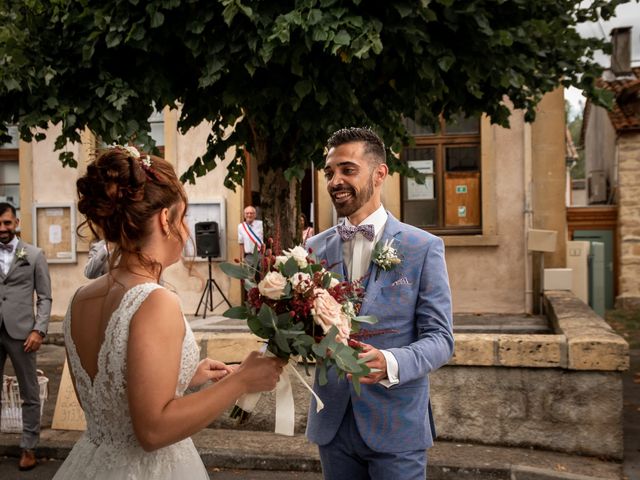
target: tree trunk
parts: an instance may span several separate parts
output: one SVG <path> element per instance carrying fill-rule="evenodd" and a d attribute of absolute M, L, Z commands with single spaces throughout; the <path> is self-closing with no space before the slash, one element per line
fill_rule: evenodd
<path fill-rule="evenodd" d="M 249 125 L 251 129 L 253 138 L 253 154 L 258 166 L 259 178 L 260 202 L 264 231 L 264 238 L 269 247 L 268 239 L 272 238 L 274 251 L 277 255 L 284 249 L 294 248 L 300 236 L 297 231 L 300 210 L 299 203 L 299 196 L 300 182 L 294 178 L 290 183 L 285 179 L 283 167 L 272 168 L 276 165 L 285 165 L 289 162 L 279 162 L 275 159 L 270 158 L 272 152 L 269 146 L 268 137 L 258 135 L 254 123 L 249 119 Z"/>
<path fill-rule="evenodd" d="M 263 223 L 264 227 L 265 239 L 273 238 L 273 247 L 276 253 L 280 253 L 284 249 L 293 248 L 299 235 L 296 230 L 298 224 L 296 220 L 299 216 L 298 196 L 297 192 L 300 186 L 298 180 L 287 182 L 282 169 L 260 169 L 260 194 Z"/>

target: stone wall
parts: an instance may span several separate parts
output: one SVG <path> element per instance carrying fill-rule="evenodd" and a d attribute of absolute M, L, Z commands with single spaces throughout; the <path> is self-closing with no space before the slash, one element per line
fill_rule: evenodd
<path fill-rule="evenodd" d="M 447 366 L 431 374 L 432 402 L 439 438 L 463 442 L 516 446 L 528 446 L 559 451 L 622 459 L 622 382 L 619 374 L 608 372 L 575 371 L 559 368 L 483 367 L 465 367 Z"/>
<path fill-rule="evenodd" d="M 431 374 L 432 404 L 439 438 L 461 442 L 540 448 L 570 453 L 621 459 L 623 454 L 622 429 L 622 383 L 621 372 L 629 367 L 628 344 L 620 337 L 597 315 L 570 291 L 546 291 L 545 295 L 546 311 L 555 333 L 540 335 L 455 333 L 455 354 L 448 365 Z M 199 333 L 195 334 L 201 346 L 202 354 L 228 362 L 237 362 L 257 346 L 258 338 L 246 333 Z M 218 427 L 274 431 L 274 397 L 272 393 L 264 395 L 255 414 L 247 424 L 238 427 L 225 415 L 215 422 Z M 293 380 L 296 415 L 296 433 L 304 433 L 310 395 L 297 380 Z M 306 377 L 303 366 L 299 365 L 298 370 L 311 383 L 314 375 Z"/>
<path fill-rule="evenodd" d="M 618 138 L 618 202 L 619 206 L 618 217 L 618 223 L 620 243 L 620 260 L 619 293 L 615 304 L 620 308 L 635 309 L 640 309 L 640 132 L 621 133 Z"/>

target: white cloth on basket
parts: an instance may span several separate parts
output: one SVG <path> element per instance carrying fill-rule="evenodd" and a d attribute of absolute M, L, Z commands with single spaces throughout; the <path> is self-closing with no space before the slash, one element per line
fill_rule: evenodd
<path fill-rule="evenodd" d="M 155 479 L 165 480 L 196 479 L 209 480 L 208 474 L 190 438 L 152 452 L 144 452 L 134 434 L 128 405 L 126 385 L 126 359 L 130 320 L 142 303 L 153 290 L 163 287 L 153 283 L 146 283 L 135 286 L 126 292 L 119 306 L 113 313 L 106 328 L 105 337 L 98 356 L 98 370 L 93 382 L 82 366 L 70 333 L 70 306 L 64 321 L 64 332 L 70 365 L 87 422 L 87 430 L 76 444 L 54 478 L 67 480 L 82 479 L 110 480 L 121 479 Z M 197 367 L 199 360 L 199 350 L 193 334 L 185 318 L 186 331 L 183 342 L 180 371 L 176 391 L 176 398 L 183 395 Z"/>

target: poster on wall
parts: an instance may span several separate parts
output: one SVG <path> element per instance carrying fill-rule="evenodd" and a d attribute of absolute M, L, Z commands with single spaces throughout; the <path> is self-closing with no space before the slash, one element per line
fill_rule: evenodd
<path fill-rule="evenodd" d="M 413 161 L 409 161 L 407 166 L 414 168 L 425 175 L 425 184 L 420 184 L 413 179 L 407 179 L 407 200 L 432 200 L 435 198 L 434 193 L 433 166 L 433 160 L 417 160 Z"/>
<path fill-rule="evenodd" d="M 207 258 L 196 256 L 196 241 L 195 224 L 201 222 L 216 222 L 220 249 L 220 256 L 211 258 L 215 261 L 222 261 L 226 260 L 226 240 L 227 236 L 226 227 L 226 220 L 225 199 L 213 199 L 211 200 L 190 202 L 187 211 L 186 218 L 185 218 L 191 238 L 186 245 L 183 254 L 186 258 L 198 261 L 206 261 Z"/>
<path fill-rule="evenodd" d="M 53 204 L 33 204 L 33 236 L 35 246 L 40 247 L 49 263 L 76 263 L 76 210 L 73 203 L 57 203 Z"/>

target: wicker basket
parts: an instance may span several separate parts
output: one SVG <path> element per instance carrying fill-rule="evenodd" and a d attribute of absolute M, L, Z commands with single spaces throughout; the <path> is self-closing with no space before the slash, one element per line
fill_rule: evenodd
<path fill-rule="evenodd" d="M 20 396 L 18 382 L 16 377 L 4 375 L 3 380 L 2 387 L 0 419 L 0 432 L 5 433 L 21 433 L 23 428 L 22 421 L 22 400 Z M 48 384 L 49 380 L 41 370 L 37 370 L 40 393 L 40 413 L 42 418 L 45 400 L 48 398 Z"/>

